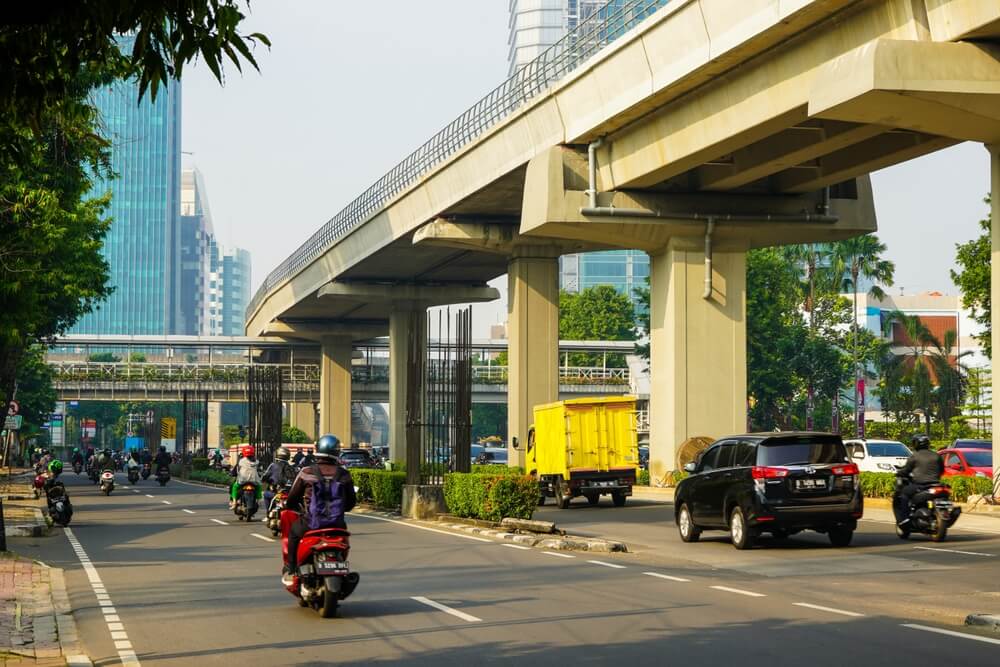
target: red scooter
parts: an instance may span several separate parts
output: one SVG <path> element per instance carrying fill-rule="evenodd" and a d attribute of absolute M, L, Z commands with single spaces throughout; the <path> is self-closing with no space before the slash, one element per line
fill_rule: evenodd
<path fill-rule="evenodd" d="M 355 589 L 359 581 L 359 574 L 350 571 L 348 560 L 350 532 L 338 527 L 307 531 L 298 545 L 297 563 L 299 574 L 286 589 L 299 600 L 300 607 L 313 607 L 324 619 L 335 616 L 340 601 L 348 597 Z M 285 509 L 281 514 L 282 552 L 287 557 L 289 528 L 300 517 L 298 512 Z"/>

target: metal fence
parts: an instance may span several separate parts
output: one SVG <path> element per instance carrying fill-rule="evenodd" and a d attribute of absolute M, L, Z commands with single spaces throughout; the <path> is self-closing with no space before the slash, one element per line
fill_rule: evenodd
<path fill-rule="evenodd" d="M 325 224 L 265 278 L 245 311 L 248 318 L 272 289 L 324 253 L 350 231 L 380 210 L 391 200 L 428 172 L 569 74 L 596 53 L 667 4 L 671 0 L 611 0 L 565 36 L 477 102 L 394 167 Z"/>

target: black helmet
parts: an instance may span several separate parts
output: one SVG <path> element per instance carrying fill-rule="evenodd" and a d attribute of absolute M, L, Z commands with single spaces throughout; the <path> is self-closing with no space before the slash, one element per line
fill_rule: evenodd
<path fill-rule="evenodd" d="M 279 460 L 289 461 L 291 457 L 290 452 L 287 448 L 283 446 L 279 446 L 275 453 L 275 458 Z"/>
<path fill-rule="evenodd" d="M 325 434 L 318 439 L 315 449 L 315 456 L 318 458 L 336 458 L 340 452 L 340 440 L 335 436 L 331 434 Z"/>
<path fill-rule="evenodd" d="M 159 448 L 159 452 L 164 453 L 166 452 L 166 447 L 161 445 Z"/>
<path fill-rule="evenodd" d="M 911 442 L 913 447 L 917 450 L 926 449 L 930 449 L 930 440 L 926 435 L 922 434 L 916 434 L 912 436 Z"/>

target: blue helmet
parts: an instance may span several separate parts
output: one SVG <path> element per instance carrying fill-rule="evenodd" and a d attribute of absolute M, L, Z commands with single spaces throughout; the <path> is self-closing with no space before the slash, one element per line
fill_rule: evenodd
<path fill-rule="evenodd" d="M 316 458 L 336 458 L 340 452 L 340 440 L 335 436 L 331 434 L 325 434 L 319 438 L 316 444 L 315 451 Z"/>

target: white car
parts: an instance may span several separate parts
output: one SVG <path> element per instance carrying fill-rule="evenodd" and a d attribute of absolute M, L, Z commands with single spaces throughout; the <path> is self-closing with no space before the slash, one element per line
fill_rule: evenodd
<path fill-rule="evenodd" d="M 844 442 L 851 460 L 856 464 L 862 472 L 896 472 L 898 466 L 902 466 L 912 454 L 911 450 L 899 441 L 869 439 L 867 440 L 848 440 Z"/>

